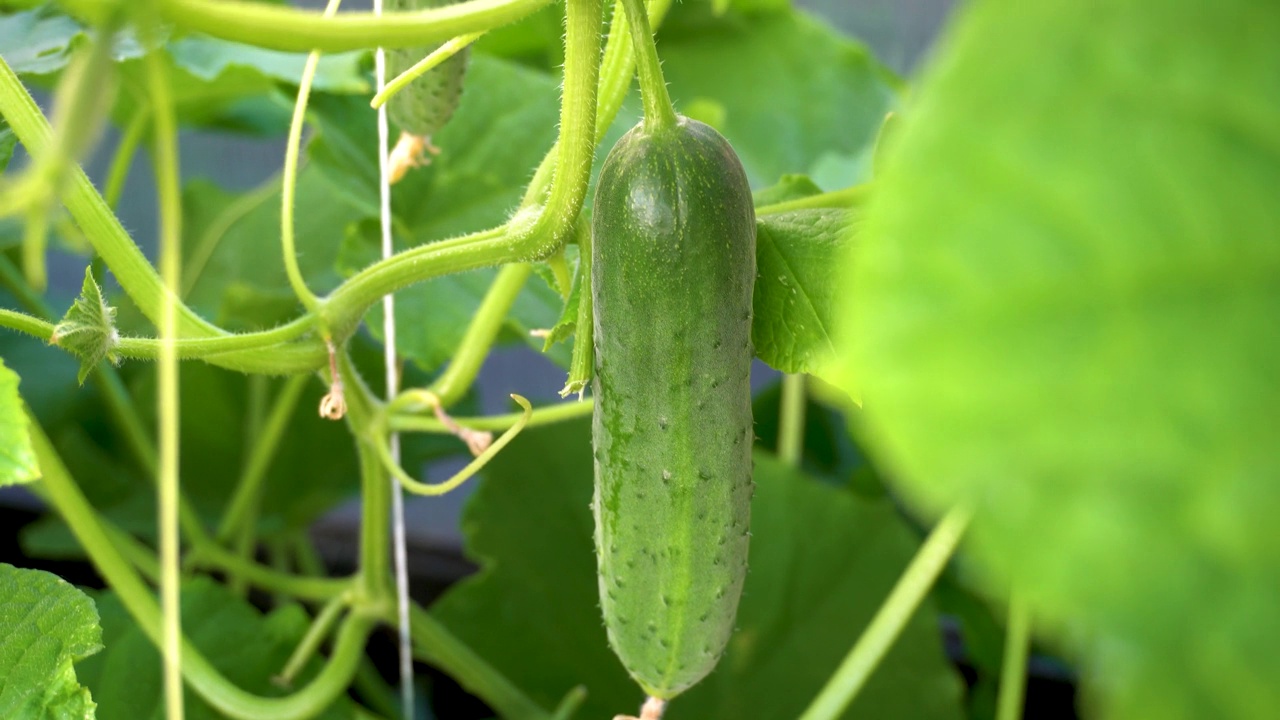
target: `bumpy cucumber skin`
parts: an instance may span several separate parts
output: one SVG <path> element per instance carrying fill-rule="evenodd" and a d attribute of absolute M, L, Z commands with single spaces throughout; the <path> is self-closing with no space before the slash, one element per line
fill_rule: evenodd
<path fill-rule="evenodd" d="M 442 128 L 452 117 L 460 101 L 469 57 L 469 46 L 418 78 L 390 99 L 388 103 L 388 115 L 401 130 L 417 136 L 430 137 Z M 404 72 L 440 46 L 436 45 L 392 50 L 387 50 L 387 78 L 391 79 Z M 385 0 L 384 9 L 388 11 L 406 11 L 435 8 L 453 4 L 454 0 Z"/>
<path fill-rule="evenodd" d="M 640 124 L 615 145 L 602 169 L 594 201 L 592 263 L 595 356 L 593 441 L 595 452 L 595 539 L 601 604 L 610 643 L 630 674 L 649 695 L 669 700 L 712 672 L 732 633 L 748 560 L 753 428 L 750 388 L 752 295 L 756 272 L 754 205 L 745 172 L 728 142 L 709 126 L 681 116 L 677 127 L 650 133 Z"/>

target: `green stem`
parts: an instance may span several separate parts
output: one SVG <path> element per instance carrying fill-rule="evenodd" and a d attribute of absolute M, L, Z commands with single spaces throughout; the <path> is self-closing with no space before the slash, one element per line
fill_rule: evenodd
<path fill-rule="evenodd" d="M 116 425 L 123 433 L 125 441 L 147 477 L 157 477 L 157 451 L 132 399 L 117 370 L 108 363 L 101 363 L 94 376 Z M 0 326 L 6 326 L 5 318 L 14 319 L 41 331 L 37 336 L 47 341 L 48 337 L 43 335 L 44 326 L 38 324 L 40 319 L 47 320 L 53 317 L 52 309 L 24 281 L 14 265 L 0 253 L 0 284 L 12 293 L 28 310 L 41 318 L 33 318 L 0 309 Z M 186 497 L 179 494 L 179 509 L 181 527 L 189 543 L 198 545 L 208 540 L 208 536 L 198 515 Z M 6 312 L 18 317 L 13 318 Z"/>
<path fill-rule="evenodd" d="M 855 208 L 865 203 L 870 191 L 870 184 L 863 184 L 835 191 L 826 192 L 792 200 L 767 205 L 756 208 L 756 216 L 782 213 L 803 209 L 824 208 Z"/>
<path fill-rule="evenodd" d="M 677 119 L 661 68 L 654 37 L 644 5 L 644 0 L 622 0 L 630 28 L 638 65 L 645 126 L 651 132 L 676 126 Z"/>
<path fill-rule="evenodd" d="M 806 403 L 805 378 L 803 374 L 785 374 L 782 381 L 777 448 L 779 460 L 792 467 L 799 467 L 803 448 Z"/>
<path fill-rule="evenodd" d="M 971 510 L 957 506 L 949 511 L 933 530 L 839 668 L 802 715 L 800 720 L 832 720 L 840 718 L 867 681 L 914 613 L 953 554 L 972 516 Z"/>
<path fill-rule="evenodd" d="M 509 313 L 532 271 L 532 265 L 521 263 L 504 266 L 498 273 L 471 321 L 447 368 L 427 389 L 436 395 L 442 407 L 448 407 L 462 397 L 474 381 Z"/>
<path fill-rule="evenodd" d="M 186 297 L 196 285 L 209 261 L 228 231 L 238 222 L 261 205 L 279 190 L 282 181 L 279 172 L 246 194 L 242 195 L 224 208 L 208 226 L 195 243 L 185 266 L 181 296 Z"/>
<path fill-rule="evenodd" d="M 279 675 L 280 682 L 286 686 L 290 686 L 297 675 L 314 656 L 334 625 L 348 605 L 348 599 L 342 595 L 331 599 L 324 605 L 311 624 L 307 632 L 293 652 Z"/>
<path fill-rule="evenodd" d="M 250 507 L 234 539 L 232 549 L 236 556 L 246 564 L 254 562 L 258 545 L 257 524 L 259 504 L 255 502 Z M 248 579 L 241 574 L 233 571 L 227 571 L 227 582 L 229 590 L 238 597 L 246 598 L 251 584 Z M 188 555 L 189 561 L 193 555 Z"/>
<path fill-rule="evenodd" d="M 267 48 L 296 52 L 316 51 L 329 52 L 368 49 L 380 46 L 391 49 L 437 44 L 459 35 L 492 29 L 521 19 L 549 4 L 551 0 L 478 0 L 413 12 L 392 12 L 377 16 L 371 13 L 345 13 L 339 17 L 330 18 L 314 11 L 238 0 L 162 0 L 158 8 L 162 17 L 180 29 Z M 117 0 L 62 0 L 60 4 L 73 13 L 91 22 L 100 22 Z"/>
<path fill-rule="evenodd" d="M 198 550 L 197 565 L 214 568 L 242 577 L 251 584 L 264 590 L 280 593 L 307 600 L 326 600 L 347 591 L 354 584 L 350 578 L 307 577 L 278 571 L 259 564 L 249 559 L 241 557 L 220 546 L 211 544 Z"/>
<path fill-rule="evenodd" d="M 136 151 L 146 131 L 150 119 L 148 111 L 140 108 L 134 114 L 123 134 L 112 160 L 104 186 L 103 197 L 109 207 L 115 208 L 122 193 L 129 174 Z"/>
<path fill-rule="evenodd" d="M 347 686 L 363 653 L 364 642 L 373 628 L 373 619 L 364 613 L 354 613 L 344 622 L 329 663 L 303 690 L 284 698 L 264 698 L 250 694 L 235 686 L 217 671 L 189 641 L 182 644 L 183 676 L 197 693 L 222 713 L 241 720 L 302 720 L 316 715 L 331 703 Z M 92 506 L 80 491 L 35 419 L 28 413 L 32 442 L 51 501 L 62 516 L 104 580 L 108 583 L 144 634 L 158 647 L 162 644 L 162 620 L 159 607 L 143 581 L 112 542 Z"/>
<path fill-rule="evenodd" d="M 301 138 L 305 122 L 308 100 L 320 58 L 320 51 L 312 51 L 308 56 L 300 79 L 293 113 L 287 137 L 286 150 L 282 179 L 281 239 L 284 266 L 288 280 L 295 294 L 306 309 L 314 314 L 318 311 L 319 299 L 307 286 L 297 262 L 294 215 Z M 329 0 L 322 17 L 330 18 L 336 13 L 341 0 Z"/>
<path fill-rule="evenodd" d="M 411 632 L 417 656 L 445 671 L 461 685 L 491 707 L 499 716 L 513 720 L 550 720 L 547 713 L 469 647 L 460 641 L 424 609 L 415 604 L 410 607 Z M 390 610 L 384 621 L 395 623 L 394 610 Z"/>
<path fill-rule="evenodd" d="M 373 98 L 370 103 L 372 108 L 377 109 L 419 77 L 440 65 L 473 43 L 486 33 L 482 31 L 460 35 L 451 39 L 390 81 Z"/>
<path fill-rule="evenodd" d="M 362 493 L 362 510 L 360 560 L 360 574 L 365 594 L 375 597 L 388 593 L 390 579 L 388 550 L 390 499 L 390 478 L 380 460 L 376 445 L 370 441 L 360 441 L 359 447 Z"/>
<path fill-rule="evenodd" d="M 1026 684 L 1026 671 L 1030 643 L 1031 617 L 1029 608 L 1025 600 L 1018 592 L 1011 595 L 1008 613 L 1007 630 L 997 706 L 996 720 L 1015 720 L 1022 718 Z"/>
<path fill-rule="evenodd" d="M 0 327 L 7 327 L 42 339 L 47 342 L 52 335 L 54 324 L 20 312 L 0 308 Z"/>
<path fill-rule="evenodd" d="M 361 662 L 354 679 L 352 686 L 360 700 L 377 712 L 388 718 L 398 718 L 401 714 L 397 696 L 382 677 L 370 659 L 366 657 Z"/>
<path fill-rule="evenodd" d="M 119 22 L 114 14 L 103 28 L 97 40 L 89 47 L 75 54 L 63 75 L 55 96 L 57 110 L 52 152 L 34 163 L 28 176 L 35 194 L 27 211 L 27 222 L 23 245 L 23 265 L 29 284 L 38 291 L 44 291 L 47 282 L 45 256 L 49 219 L 70 167 L 74 167 L 91 142 L 97 137 L 107 108 L 103 101 L 111 91 L 112 77 L 116 69 L 111 57 L 112 48 Z"/>
<path fill-rule="evenodd" d="M 178 301 L 175 295 L 166 287 L 158 274 L 127 233 L 79 166 L 72 165 L 62 189 L 62 201 L 96 251 L 109 266 L 120 285 L 148 319 L 159 326 L 165 303 Z M 57 152 L 51 128 L 36 104 L 7 63 L 0 57 L 0 112 L 34 161 L 39 162 Z M 179 324 L 182 334 L 204 337 L 226 334 L 202 319 L 189 308 L 178 302 Z"/>
<path fill-rule="evenodd" d="M 593 404 L 591 400 L 561 403 L 533 410 L 526 427 L 534 427 L 562 422 L 591 415 Z M 446 434 L 451 430 L 436 417 L 425 415 L 401 414 L 391 414 L 387 427 L 394 432 L 422 432 Z M 454 418 L 455 423 L 460 426 L 476 430 L 495 431 L 504 431 L 516 424 L 525 416 L 524 411 L 498 415 L 458 418 Z"/>
<path fill-rule="evenodd" d="M 448 479 L 438 483 L 423 483 L 408 475 L 399 465 L 383 439 L 375 440 L 373 445 L 384 468 L 398 479 L 405 490 L 418 495 L 437 496 L 445 494 L 459 486 L 481 469 L 524 429 L 532 412 L 532 408 L 525 398 L 515 394 L 511 396 L 525 410 L 522 418 L 467 465 Z"/>
<path fill-rule="evenodd" d="M 597 96 L 602 54 L 601 28 L 603 17 L 602 0 L 566 0 L 566 50 L 559 136 L 556 149 L 555 169 L 545 207 L 531 228 L 513 238 L 521 246 L 525 240 L 532 247 L 522 248 L 532 252 L 530 259 L 545 257 L 564 244 L 578 219 L 589 183 L 596 142 Z"/>
<path fill-rule="evenodd" d="M 267 472 L 292 418 L 300 397 L 311 376 L 297 375 L 288 379 L 276 397 L 269 415 L 260 433 L 256 438 L 250 455 L 231 499 L 214 536 L 218 542 L 225 543 L 242 527 L 249 511 L 257 503 Z"/>
<path fill-rule="evenodd" d="M 163 647 L 165 702 L 168 720 L 183 720 L 184 710 L 181 664 L 180 545 L 178 529 L 179 445 L 179 368 L 177 354 L 172 341 L 178 337 L 177 295 L 181 280 L 181 193 L 177 149 L 177 124 L 164 61 L 158 52 L 146 55 L 145 64 L 154 117 L 154 158 L 159 210 L 159 263 L 164 284 L 172 299 L 162 307 L 160 327 L 161 350 L 158 363 L 158 480 L 158 518 L 163 619 Z"/>
<path fill-rule="evenodd" d="M 326 577 L 327 570 L 324 565 L 323 560 L 317 551 L 305 529 L 300 529 L 294 535 L 292 541 L 295 563 L 301 573 L 306 576 L 317 577 Z"/>

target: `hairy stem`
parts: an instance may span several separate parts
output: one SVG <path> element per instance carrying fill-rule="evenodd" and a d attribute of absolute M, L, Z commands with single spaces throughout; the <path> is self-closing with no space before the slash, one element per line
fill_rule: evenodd
<path fill-rule="evenodd" d="M 177 28 L 266 48 L 297 52 L 311 51 L 334 52 L 382 47 L 392 49 L 437 44 L 459 35 L 487 30 L 517 21 L 549 4 L 552 0 L 478 0 L 424 10 L 390 13 L 379 16 L 369 13 L 345 13 L 338 17 L 327 17 L 318 12 L 240 0 L 161 0 L 157 5 L 161 16 Z M 61 0 L 61 4 L 71 12 L 90 22 L 101 22 L 117 2 L 113 0 Z"/>
<path fill-rule="evenodd" d="M 294 212 L 301 140 L 310 93 L 320 58 L 320 51 L 316 50 L 308 55 L 299 83 L 295 105 L 287 137 L 286 150 L 282 179 L 281 240 L 284 266 L 288 280 L 295 294 L 306 309 L 313 314 L 318 311 L 319 299 L 308 288 L 298 265 L 295 240 Z M 329 0 L 322 17 L 329 18 L 336 14 L 341 0 Z"/>
<path fill-rule="evenodd" d="M 178 529 L 179 448 L 179 364 L 173 341 L 178 337 L 178 292 L 181 280 L 181 194 L 177 148 L 177 124 L 164 61 L 158 53 L 149 53 L 145 59 L 149 92 L 153 106 L 155 147 L 153 155 L 158 192 L 160 261 L 161 273 L 170 301 L 164 304 L 161 311 L 157 407 L 158 435 L 158 521 L 161 570 L 161 593 L 164 618 L 163 629 L 164 687 L 166 713 L 169 720 L 182 720 L 184 713 L 181 665 L 180 551 Z"/>
<path fill-rule="evenodd" d="M 239 720 L 301 720 L 314 716 L 330 704 L 347 686 L 363 653 L 364 642 L 373 628 L 373 619 L 362 613 L 352 613 L 344 623 L 329 663 L 303 690 L 284 698 L 264 698 L 248 693 L 234 685 L 218 672 L 188 640 L 182 643 L 183 677 L 198 694 L 221 712 Z M 29 416 L 32 442 L 42 473 L 42 479 L 53 505 L 64 519 L 98 571 L 111 587 L 144 634 L 159 648 L 162 643 L 162 619 L 159 607 L 143 581 L 113 543 L 92 506 L 80 491 L 35 419 Z"/>
<path fill-rule="evenodd" d="M 648 130 L 653 131 L 673 127 L 678 121 L 662 73 L 654 37 L 644 5 L 644 0 L 621 0 L 626 13 L 635 50 L 639 73 L 645 125 Z"/>
<path fill-rule="evenodd" d="M 504 266 L 499 272 L 472 319 L 447 368 L 431 385 L 428 389 L 437 396 L 442 407 L 447 407 L 461 398 L 474 381 L 509 313 L 532 271 L 532 266 L 522 263 Z"/>

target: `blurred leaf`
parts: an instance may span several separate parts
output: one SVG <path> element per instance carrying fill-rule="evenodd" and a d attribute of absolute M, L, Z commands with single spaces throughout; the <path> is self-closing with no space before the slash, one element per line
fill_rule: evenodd
<path fill-rule="evenodd" d="M 830 379 L 835 352 L 831 337 L 836 305 L 840 260 L 854 240 L 849 229 L 854 215 L 853 211 L 836 209 L 804 209 L 760 216 L 757 223 L 757 278 L 753 300 L 752 340 L 758 356 L 776 369 L 792 373 L 803 372 Z"/>
<path fill-rule="evenodd" d="M 49 6 L 0 16 L 0 54 L 15 73 L 45 75 L 61 71 L 71 60 L 74 50 L 89 39 L 81 25 L 73 19 L 57 12 Z M 130 34 L 118 36 L 112 55 L 115 60 L 123 60 L 142 56 L 144 52 Z"/>
<path fill-rule="evenodd" d="M 0 563 L 0 679 L 0 716 L 8 720 L 94 720 L 96 707 L 88 689 L 80 685 L 73 664 L 101 650 L 101 632 L 93 600 L 57 576 L 41 571 L 20 569 Z"/>
<path fill-rule="evenodd" d="M 218 672 L 234 685 L 257 696 L 278 697 L 289 693 L 270 681 L 282 668 L 309 625 L 307 614 L 297 605 L 287 605 L 264 616 L 253 607 L 207 577 L 198 577 L 182 583 L 182 631 Z M 162 720 L 165 716 L 160 655 L 113 594 L 108 592 L 96 596 L 102 619 L 102 634 L 106 650 L 81 666 L 81 677 L 93 691 L 103 717 L 136 720 Z M 224 718 L 188 687 L 185 692 L 185 716 L 192 720 L 220 720 Z M 346 696 L 341 696 L 318 717 L 327 719 L 352 718 L 354 709 Z M 295 684 L 301 687 L 319 671 L 320 659 L 313 659 Z"/>
<path fill-rule="evenodd" d="M 585 683 L 589 693 L 582 717 L 606 717 L 635 710 L 643 698 L 609 648 L 599 614 L 591 516 L 592 466 L 589 419 L 529 430 L 491 463 L 485 479 L 470 502 L 463 520 L 469 554 L 482 564 L 481 573 L 457 585 L 433 606 L 436 616 L 534 698 L 549 707 L 570 687 Z M 797 717 L 847 652 L 916 549 L 916 542 L 888 502 L 868 503 L 788 470 L 766 455 L 756 455 L 757 494 L 753 504 L 751 567 L 738 617 L 739 628 L 716 672 L 672 704 L 667 718 L 748 718 L 788 720 Z M 846 717 L 959 718 L 960 685 L 941 654 L 936 617 L 928 608 L 914 619 Z"/>
<path fill-rule="evenodd" d="M 721 132 L 733 145 L 755 187 L 788 173 L 811 173 L 824 155 L 836 153 L 859 158 L 871 144 L 895 92 L 896 79 L 860 45 L 804 12 L 783 9 L 744 16 L 731 14 L 719 19 L 712 18 L 709 5 L 691 3 L 674 13 L 659 35 L 659 52 L 677 109 L 696 102 L 713 101 L 725 110 Z M 850 184 L 859 178 L 849 176 L 843 184 Z"/>
<path fill-rule="evenodd" d="M 891 140 L 844 303 L 850 371 L 865 389 L 867 437 L 915 500 L 936 510 L 964 500 L 977 504 L 972 544 L 1001 590 L 1013 584 L 1031 601 L 1038 624 L 1086 655 L 1103 715 L 1127 718 L 1264 718 L 1280 705 L 1280 622 L 1274 609 L 1280 605 L 1280 452 L 1274 410 L 1280 403 L 1280 203 L 1280 42 L 1280 6 L 1245 2 L 1012 3 L 987 0 L 967 7 Z"/>
<path fill-rule="evenodd" d="M 784 174 L 776 184 L 753 193 L 753 203 L 758 208 L 770 205 L 820 194 L 824 191 L 806 175 L 793 173 L 791 174 Z"/>
<path fill-rule="evenodd" d="M 92 268 L 86 267 L 81 294 L 54 328 L 49 342 L 71 353 L 80 360 L 80 369 L 76 378 L 82 386 L 90 372 L 102 361 L 119 362 L 114 349 L 120 338 L 115 326 L 116 309 L 108 304 L 92 274 Z"/>
<path fill-rule="evenodd" d="M 0 487 L 9 485 L 26 483 L 39 478 L 41 473 L 32 448 L 28 428 L 28 417 L 19 394 L 19 376 L 6 366 L 0 357 Z"/>
<path fill-rule="evenodd" d="M 296 87 L 300 82 L 308 55 L 303 53 L 287 53 L 198 35 L 179 38 L 168 45 L 168 51 L 176 65 L 195 77 L 205 81 L 214 81 L 227 74 L 247 71 L 268 79 Z M 367 54 L 360 52 L 345 52 L 333 54 L 323 54 L 318 63 L 312 87 L 313 92 L 349 94 L 365 94 L 371 92 L 372 86 L 369 77 L 362 67 Z"/>

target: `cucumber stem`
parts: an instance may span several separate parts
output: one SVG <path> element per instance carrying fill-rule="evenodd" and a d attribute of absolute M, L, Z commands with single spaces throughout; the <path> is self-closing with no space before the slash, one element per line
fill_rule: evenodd
<path fill-rule="evenodd" d="M 1026 669 L 1030 640 L 1030 631 L 1031 621 L 1029 609 L 1024 598 L 1016 591 L 1011 595 L 1008 613 L 1006 639 L 997 705 L 996 720 L 1015 720 L 1022 716 L 1025 695 Z"/>
<path fill-rule="evenodd" d="M 644 109 L 644 123 L 647 130 L 654 131 L 675 127 L 677 119 L 666 85 L 647 13 L 642 0 L 623 0 L 635 50 Z"/>
<path fill-rule="evenodd" d="M 972 511 L 963 505 L 951 509 L 936 526 L 922 545 L 893 589 L 835 673 L 799 720 L 833 720 L 843 715 L 920 605 L 956 549 L 972 516 Z"/>
<path fill-rule="evenodd" d="M 779 459 L 791 467 L 799 467 L 801 461 L 803 447 L 806 403 L 805 376 L 801 374 L 785 374 L 782 381 L 777 450 Z"/>

